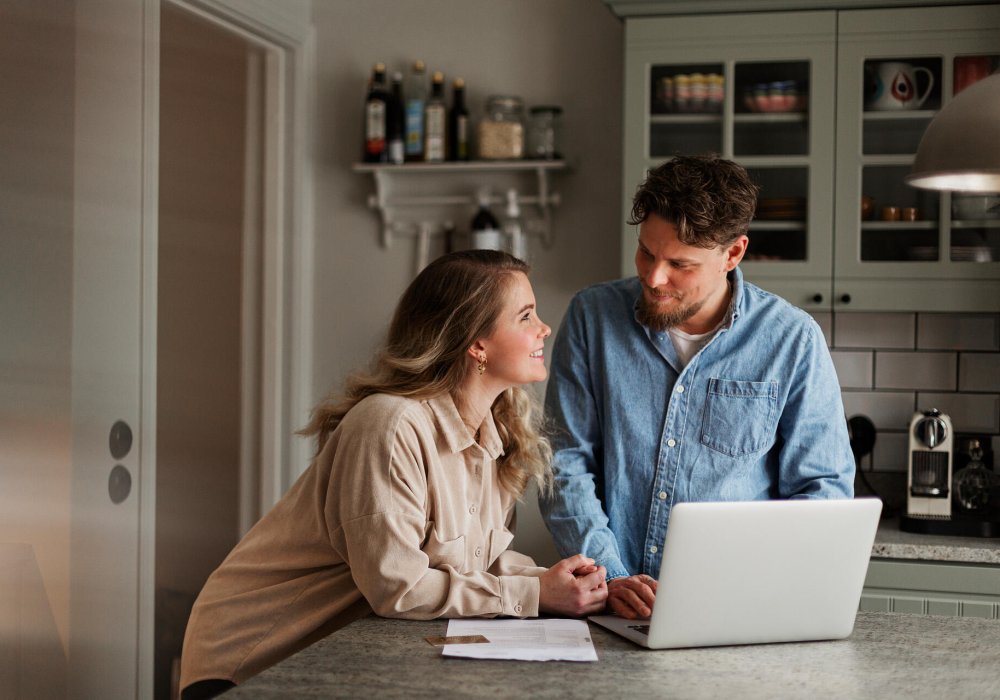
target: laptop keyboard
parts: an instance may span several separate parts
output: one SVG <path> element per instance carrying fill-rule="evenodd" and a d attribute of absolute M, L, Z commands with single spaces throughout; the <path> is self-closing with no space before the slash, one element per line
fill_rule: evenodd
<path fill-rule="evenodd" d="M 642 625 L 629 625 L 629 629 L 635 630 L 641 634 L 648 635 L 650 627 L 647 623 Z"/>

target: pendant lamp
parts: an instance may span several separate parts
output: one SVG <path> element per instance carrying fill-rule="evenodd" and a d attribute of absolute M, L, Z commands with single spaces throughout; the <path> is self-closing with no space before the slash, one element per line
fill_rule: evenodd
<path fill-rule="evenodd" d="M 1000 71 L 976 82 L 955 96 L 931 121 L 921 139 L 910 174 L 905 177 L 906 184 L 925 189 L 967 192 L 1000 193 Z"/>

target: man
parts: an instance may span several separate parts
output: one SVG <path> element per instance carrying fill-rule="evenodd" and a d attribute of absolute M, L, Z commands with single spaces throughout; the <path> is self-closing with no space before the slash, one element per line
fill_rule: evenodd
<path fill-rule="evenodd" d="M 545 408 L 553 424 L 555 490 L 541 501 L 542 513 L 563 557 L 580 551 L 608 569 L 608 608 L 625 618 L 647 617 L 651 612 L 671 505 L 679 502 L 781 498 L 852 498 L 854 466 L 837 378 L 821 330 L 808 314 L 744 280 L 738 265 L 747 250 L 749 223 L 754 214 L 757 190 L 741 166 L 714 156 L 679 156 L 651 171 L 634 197 L 630 223 L 639 225 L 635 277 L 596 285 L 579 292 L 571 303 L 554 344 Z"/>

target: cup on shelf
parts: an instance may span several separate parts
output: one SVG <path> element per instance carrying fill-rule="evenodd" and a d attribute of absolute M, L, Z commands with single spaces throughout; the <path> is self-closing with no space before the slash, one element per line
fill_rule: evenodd
<path fill-rule="evenodd" d="M 935 84 L 934 73 L 928 68 L 897 61 L 888 61 L 876 64 L 871 70 L 871 79 L 872 93 L 868 102 L 868 108 L 876 111 L 895 110 L 912 110 L 920 108 L 929 96 Z M 924 75 L 926 84 L 922 93 L 918 92 L 918 75 Z"/>
<path fill-rule="evenodd" d="M 897 206 L 884 206 L 881 210 L 881 217 L 882 221 L 897 221 L 901 220 L 901 209 Z"/>
<path fill-rule="evenodd" d="M 918 208 L 914 207 L 902 207 L 900 219 L 903 221 L 914 222 L 920 220 L 920 212 Z"/>
<path fill-rule="evenodd" d="M 873 218 L 875 210 L 875 201 L 873 197 L 869 195 L 862 195 L 860 215 L 863 221 L 869 221 Z"/>

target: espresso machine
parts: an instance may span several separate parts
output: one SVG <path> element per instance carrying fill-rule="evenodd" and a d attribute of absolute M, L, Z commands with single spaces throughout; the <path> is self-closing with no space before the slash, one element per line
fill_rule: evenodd
<path fill-rule="evenodd" d="M 909 442 L 906 513 L 900 519 L 900 530 L 926 534 L 990 537 L 1000 537 L 1000 478 L 992 470 L 992 453 L 988 452 L 989 436 L 956 435 L 949 417 L 936 409 L 915 413 L 909 425 Z"/>

